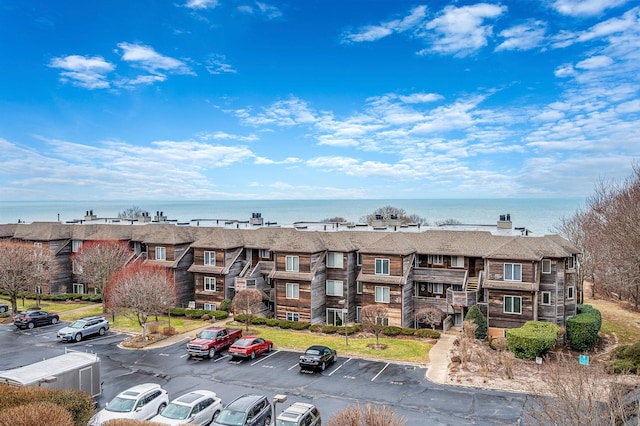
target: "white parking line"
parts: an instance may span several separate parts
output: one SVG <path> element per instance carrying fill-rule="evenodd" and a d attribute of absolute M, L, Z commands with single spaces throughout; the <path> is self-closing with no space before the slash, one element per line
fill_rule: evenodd
<path fill-rule="evenodd" d="M 291 367 L 287 370 L 289 371 L 299 366 L 299 364 L 297 363 L 295 364 Z"/>
<path fill-rule="evenodd" d="M 250 364 L 252 366 L 253 366 L 265 360 L 278 353 L 280 351 L 275 351 L 265 357 L 259 359 Z"/>
<path fill-rule="evenodd" d="M 340 365 L 330 373 L 327 375 L 329 376 L 333 375 L 336 372 L 352 359 L 353 358 L 348 358 L 345 362 Z"/>
<path fill-rule="evenodd" d="M 385 367 L 382 368 L 378 374 L 371 379 L 371 381 L 373 381 L 387 368 L 390 364 L 391 363 L 387 363 L 385 366 Z"/>
<path fill-rule="evenodd" d="M 219 358 L 213 361 L 216 362 L 217 362 L 229 357 L 228 353 L 227 355 L 222 356 Z"/>

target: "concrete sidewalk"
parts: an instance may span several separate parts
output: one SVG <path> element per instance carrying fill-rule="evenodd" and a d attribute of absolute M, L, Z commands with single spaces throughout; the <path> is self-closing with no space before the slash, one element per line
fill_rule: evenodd
<path fill-rule="evenodd" d="M 451 334 L 442 334 L 435 345 L 431 349 L 429 352 L 429 358 L 430 362 L 426 376 L 428 380 L 438 384 L 443 384 L 447 383 L 449 359 L 449 353 L 455 340 L 460 334 L 452 331 Z"/>

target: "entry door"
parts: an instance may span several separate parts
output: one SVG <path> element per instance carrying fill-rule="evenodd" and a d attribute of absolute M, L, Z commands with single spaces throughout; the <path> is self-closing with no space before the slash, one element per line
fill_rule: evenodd
<path fill-rule="evenodd" d="M 88 393 L 93 396 L 94 392 L 92 390 L 92 367 L 87 367 L 80 370 L 79 373 L 80 386 L 80 390 Z"/>

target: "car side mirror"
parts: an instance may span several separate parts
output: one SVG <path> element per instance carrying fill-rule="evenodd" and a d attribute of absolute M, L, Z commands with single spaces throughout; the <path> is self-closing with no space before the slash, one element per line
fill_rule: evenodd
<path fill-rule="evenodd" d="M 143 407 L 141 405 L 140 407 L 136 407 L 135 411 L 137 412 L 141 411 Z"/>

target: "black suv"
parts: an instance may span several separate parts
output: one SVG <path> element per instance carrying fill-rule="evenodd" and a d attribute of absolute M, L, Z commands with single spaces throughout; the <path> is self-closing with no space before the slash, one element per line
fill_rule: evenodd
<path fill-rule="evenodd" d="M 244 394 L 229 403 L 212 422 L 210 426 L 271 426 L 272 408 L 270 403 L 265 395 L 251 394 Z"/>
<path fill-rule="evenodd" d="M 9 310 L 9 306 L 6 303 L 0 302 L 0 314 L 7 312 Z"/>
<path fill-rule="evenodd" d="M 24 329 L 31 329 L 37 326 L 52 324 L 58 323 L 59 319 L 58 314 L 54 313 L 50 313 L 45 311 L 39 310 L 29 310 L 15 316 L 14 320 L 14 324 L 17 328 Z"/>

